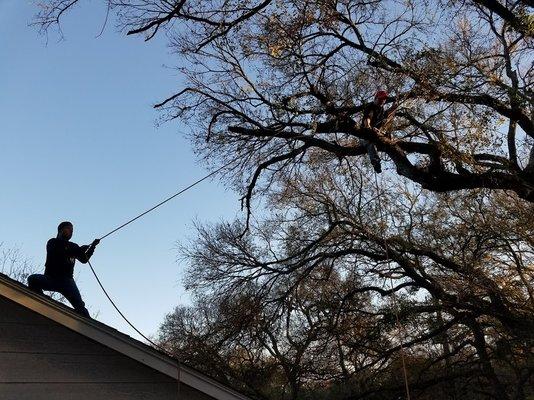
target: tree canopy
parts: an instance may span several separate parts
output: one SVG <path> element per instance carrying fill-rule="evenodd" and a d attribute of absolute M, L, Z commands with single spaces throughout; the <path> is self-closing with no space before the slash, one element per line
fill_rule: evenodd
<path fill-rule="evenodd" d="M 371 177 L 343 166 L 327 167 L 322 163 L 308 176 L 291 177 L 271 199 L 269 218 L 252 223 L 249 234 L 242 236 L 243 221 L 198 227 L 198 238 L 183 245 L 182 253 L 190 264 L 187 283 L 197 296 L 196 306 L 178 308 L 162 325 L 160 340 L 185 360 L 262 398 L 357 398 L 386 399 L 404 395 L 400 354 L 403 349 L 411 392 L 418 399 L 453 399 L 466 398 L 525 399 L 532 394 L 532 350 L 534 329 L 533 208 L 516 197 L 478 192 L 435 196 L 406 186 L 381 187 L 380 192 L 361 189 Z"/>
<path fill-rule="evenodd" d="M 162 31 L 166 32 L 173 47 L 189 63 L 181 70 L 188 79 L 186 86 L 156 105 L 170 119 L 179 118 L 192 126 L 199 152 L 211 160 L 234 161 L 228 175 L 249 189 L 245 195 L 248 202 L 261 173 L 268 180 L 275 170 L 291 168 L 314 147 L 339 157 L 354 159 L 366 153 L 358 139 L 365 139 L 375 144 L 394 172 L 432 191 L 442 192 L 479 188 L 512 190 L 527 201 L 534 201 L 534 164 L 528 164 L 527 157 L 534 134 L 533 111 L 533 52 L 534 20 L 531 0 L 505 1 L 357 1 L 311 0 L 279 1 L 111 0 L 104 2 L 117 13 L 119 26 L 130 34 L 142 34 L 149 40 Z M 359 115 L 377 88 L 387 88 L 400 107 L 390 129 L 391 137 L 360 128 Z M 58 25 L 65 12 L 84 1 L 80 0 L 50 0 L 43 2 L 35 23 L 45 30 Z"/>

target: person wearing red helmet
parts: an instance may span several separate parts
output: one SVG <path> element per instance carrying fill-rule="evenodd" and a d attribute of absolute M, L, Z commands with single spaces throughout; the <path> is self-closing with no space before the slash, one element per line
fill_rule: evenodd
<path fill-rule="evenodd" d="M 388 93 L 384 90 L 379 90 L 375 93 L 374 101 L 365 107 L 362 120 L 361 127 L 367 129 L 371 129 L 380 134 L 381 134 L 381 129 L 392 115 L 395 110 L 395 105 L 392 105 L 388 110 L 384 110 L 384 105 L 388 98 Z M 376 173 L 380 173 L 382 171 L 381 166 L 381 161 L 374 144 L 366 140 L 361 140 L 362 144 L 366 147 L 367 152 L 372 165 Z"/>

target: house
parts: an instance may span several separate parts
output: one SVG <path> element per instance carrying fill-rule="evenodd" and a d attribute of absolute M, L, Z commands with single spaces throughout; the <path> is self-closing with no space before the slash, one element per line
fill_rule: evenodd
<path fill-rule="evenodd" d="M 116 400 L 130 399 L 156 400 L 172 399 L 195 400 L 249 400 L 246 396 L 210 378 L 193 368 L 183 365 L 175 359 L 104 324 L 80 316 L 68 307 L 49 298 L 37 295 L 20 283 L 0 273 L 0 400 L 38 400 L 42 399 L 81 400 L 97 399 Z"/>

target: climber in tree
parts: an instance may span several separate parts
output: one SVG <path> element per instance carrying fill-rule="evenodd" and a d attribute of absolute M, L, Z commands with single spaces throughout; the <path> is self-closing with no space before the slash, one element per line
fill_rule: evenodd
<path fill-rule="evenodd" d="M 89 314 L 82 299 L 78 288 L 73 278 L 73 272 L 76 259 L 83 263 L 87 263 L 92 255 L 100 239 L 95 239 L 91 245 L 80 246 L 75 243 L 69 241 L 73 234 L 73 227 L 72 223 L 66 221 L 59 224 L 58 229 L 57 237 L 49 240 L 46 247 L 47 253 L 44 274 L 35 274 L 28 277 L 28 287 L 39 294 L 43 294 L 43 290 L 59 292 L 67 299 L 78 313 L 89 318 Z"/>
<path fill-rule="evenodd" d="M 393 116 L 397 107 L 395 103 L 386 111 L 383 107 L 388 98 L 388 93 L 384 90 L 378 90 L 375 95 L 374 101 L 365 107 L 363 115 L 361 128 L 371 129 L 380 135 L 385 133 L 387 126 L 386 126 Z M 381 165 L 381 161 L 374 144 L 366 140 L 361 140 L 363 146 L 365 146 L 370 160 L 374 170 L 378 173 L 382 172 Z"/>

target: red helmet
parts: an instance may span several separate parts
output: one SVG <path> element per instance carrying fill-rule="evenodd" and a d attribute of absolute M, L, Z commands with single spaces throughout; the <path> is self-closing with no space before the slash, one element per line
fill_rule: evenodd
<path fill-rule="evenodd" d="M 387 91 L 383 90 L 378 90 L 375 94 L 375 98 L 381 100 L 386 99 L 388 98 L 388 94 Z"/>

